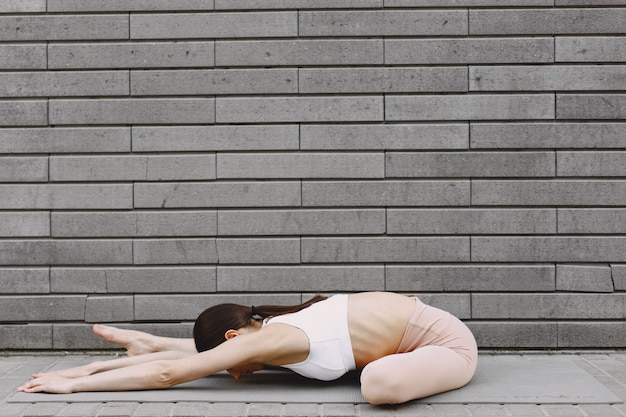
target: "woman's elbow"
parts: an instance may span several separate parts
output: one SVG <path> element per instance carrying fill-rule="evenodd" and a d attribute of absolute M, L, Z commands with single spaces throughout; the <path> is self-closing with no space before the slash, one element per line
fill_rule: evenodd
<path fill-rule="evenodd" d="M 178 384 L 177 379 L 175 373 L 175 368 L 173 365 L 172 361 L 165 360 L 163 361 L 158 361 L 154 363 L 156 367 L 155 378 L 154 384 L 159 388 L 168 388 Z"/>

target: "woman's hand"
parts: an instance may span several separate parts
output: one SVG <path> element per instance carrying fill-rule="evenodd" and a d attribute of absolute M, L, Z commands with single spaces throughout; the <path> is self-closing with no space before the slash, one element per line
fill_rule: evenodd
<path fill-rule="evenodd" d="M 18 388 L 18 391 L 29 393 L 43 392 L 61 394 L 68 394 L 73 392 L 74 379 L 51 374 L 43 374 L 40 376 L 36 376 L 30 381 Z"/>

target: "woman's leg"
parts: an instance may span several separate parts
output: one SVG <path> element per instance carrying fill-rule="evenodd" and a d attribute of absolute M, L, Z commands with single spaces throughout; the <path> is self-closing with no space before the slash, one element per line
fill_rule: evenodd
<path fill-rule="evenodd" d="M 150 353 L 166 351 L 174 351 L 190 353 L 197 353 L 193 338 L 173 338 L 156 336 L 148 333 L 134 330 L 121 329 L 104 325 L 96 324 L 93 328 L 94 333 L 109 342 L 124 347 L 127 351 L 128 356 L 135 356 Z"/>
<path fill-rule="evenodd" d="M 365 367 L 361 375 L 361 388 L 364 398 L 372 404 L 396 404 L 459 388 L 468 383 L 473 375 L 475 368 L 475 363 L 471 363 L 465 358 L 453 350 L 443 346 L 423 346 L 411 352 L 390 355 L 372 362 Z"/>

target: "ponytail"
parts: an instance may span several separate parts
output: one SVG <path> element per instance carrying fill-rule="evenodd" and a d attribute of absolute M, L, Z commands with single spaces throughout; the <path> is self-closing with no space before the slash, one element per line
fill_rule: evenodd
<path fill-rule="evenodd" d="M 304 309 L 315 303 L 326 299 L 326 296 L 317 295 L 308 301 L 302 304 L 291 306 L 270 305 L 254 306 L 249 307 L 236 304 L 221 304 L 208 308 L 199 315 L 195 322 L 193 332 L 194 339 L 197 351 L 200 352 L 214 348 L 225 341 L 225 334 L 228 330 L 232 329 L 236 330 L 253 324 L 257 317 L 264 319 L 270 317 L 297 312 Z"/>

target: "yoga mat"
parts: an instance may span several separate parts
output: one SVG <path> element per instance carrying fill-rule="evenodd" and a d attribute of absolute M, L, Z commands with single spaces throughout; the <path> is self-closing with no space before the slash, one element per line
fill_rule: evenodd
<path fill-rule="evenodd" d="M 9 398 L 8 402 L 171 402 L 309 403 L 364 403 L 359 387 L 359 372 L 352 372 L 336 381 L 326 382 L 307 379 L 291 372 L 280 370 L 264 370 L 237 380 L 224 373 L 218 374 L 164 390 L 121 392 L 90 392 L 60 395 L 16 393 Z M 495 403 L 574 404 L 622 403 L 621 399 L 585 371 L 569 360 L 528 360 L 523 358 L 495 356 L 480 356 L 476 375 L 468 385 L 460 389 L 418 400 L 423 403 L 440 404 Z M 60 362 L 51 369 L 60 369 L 80 365 L 76 363 Z"/>

